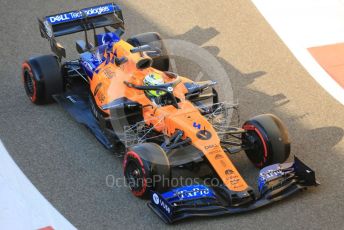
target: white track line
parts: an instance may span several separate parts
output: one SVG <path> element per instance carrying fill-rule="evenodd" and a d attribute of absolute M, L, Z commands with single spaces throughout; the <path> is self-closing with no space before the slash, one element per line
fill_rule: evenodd
<path fill-rule="evenodd" d="M 43 228 L 49 226 L 55 229 L 60 229 L 67 230 L 76 228 L 71 224 L 49 203 L 32 184 L 15 163 L 10 156 L 3 145 L 0 140 L 0 229 L 14 229 L 18 230 L 37 229 Z"/>
<path fill-rule="evenodd" d="M 334 80 L 327 73 L 316 61 L 308 51 L 307 48 L 344 42 L 344 0 L 251 0 L 298 60 L 310 74 L 327 92 L 344 105 L 344 89 Z"/>

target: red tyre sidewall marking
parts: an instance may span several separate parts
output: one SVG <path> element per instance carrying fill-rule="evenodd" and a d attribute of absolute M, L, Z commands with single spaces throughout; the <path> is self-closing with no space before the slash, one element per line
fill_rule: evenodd
<path fill-rule="evenodd" d="M 146 174 L 142 160 L 138 154 L 133 151 L 129 151 L 125 156 L 125 158 L 123 164 L 124 174 L 125 172 L 128 159 L 129 156 L 134 158 L 137 159 L 141 167 L 141 169 L 143 173 L 143 186 L 141 190 L 139 191 L 133 191 L 132 189 L 132 193 L 136 196 L 142 196 L 145 192 L 147 188 L 147 181 Z"/>
<path fill-rule="evenodd" d="M 36 85 L 37 83 L 34 78 L 33 75 L 31 68 L 29 64 L 25 62 L 25 63 L 22 64 L 22 78 L 24 85 L 25 83 L 25 77 L 24 75 L 26 70 L 28 70 L 28 72 L 31 78 L 32 78 L 33 84 L 33 94 L 30 98 L 32 102 L 35 102 L 37 98 L 37 85 Z"/>
<path fill-rule="evenodd" d="M 260 163 L 256 165 L 260 167 L 262 166 L 265 161 L 266 163 L 266 161 L 268 157 L 268 152 L 266 142 L 264 139 L 264 138 L 262 134 L 257 127 L 256 127 L 253 125 L 247 124 L 243 126 L 243 129 L 251 131 L 255 131 L 257 133 L 263 144 L 264 152 L 264 158 L 263 162 L 260 162 Z"/>

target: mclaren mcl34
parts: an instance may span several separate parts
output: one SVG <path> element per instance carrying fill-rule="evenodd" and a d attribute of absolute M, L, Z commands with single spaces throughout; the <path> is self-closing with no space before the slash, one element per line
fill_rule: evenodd
<path fill-rule="evenodd" d="M 121 39 L 124 32 L 124 21 L 121 9 L 117 4 L 112 3 L 48 16 L 38 19 L 41 36 L 49 41 L 53 54 L 35 57 L 24 62 L 22 66 L 22 76 L 26 93 L 32 102 L 39 105 L 57 102 L 80 123 L 88 127 L 100 142 L 111 151 L 124 153 L 123 168 L 125 177 L 132 193 L 137 197 L 150 199 L 148 205 L 165 223 L 172 223 L 186 218 L 198 216 L 213 216 L 250 211 L 282 199 L 317 184 L 314 171 L 294 156 L 294 162 L 285 163 L 290 154 L 290 143 L 287 129 L 280 119 L 274 115 L 268 114 L 259 115 L 243 123 L 234 126 L 232 121 L 236 119 L 238 105 L 219 101 L 214 81 L 210 80 L 197 82 L 169 71 L 169 55 L 160 34 L 152 32 L 137 35 L 125 40 Z M 255 189 L 249 186 L 230 159 L 230 155 L 244 151 L 254 166 L 261 169 Z M 63 36 L 80 32 L 85 34 L 84 40 L 77 40 L 75 44 L 79 57 L 75 60 L 62 61 L 66 56 L 66 51 L 57 38 Z M 173 186 L 171 182 L 177 173 L 181 171 L 195 175 L 199 183 Z"/>

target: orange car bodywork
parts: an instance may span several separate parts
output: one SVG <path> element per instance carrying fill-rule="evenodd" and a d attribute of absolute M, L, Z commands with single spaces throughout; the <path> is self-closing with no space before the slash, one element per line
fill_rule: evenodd
<path fill-rule="evenodd" d="M 148 125 L 153 125 L 157 131 L 161 132 L 170 137 L 177 130 L 182 130 L 184 134 L 183 138 L 191 138 L 191 144 L 204 153 L 206 157 L 226 186 L 233 191 L 242 191 L 247 190 L 248 186 L 222 148 L 220 144 L 220 140 L 216 132 L 212 126 L 207 120 L 191 102 L 185 99 L 185 95 L 187 90 L 183 83 L 192 81 L 180 76 L 181 82 L 175 86 L 173 93 L 180 101 L 178 104 L 180 108 L 176 108 L 172 105 L 169 105 L 160 107 L 155 104 L 145 95 L 144 91 L 128 87 L 124 82 L 125 81 L 138 85 L 142 85 L 144 77 L 149 73 L 153 71 L 157 72 L 163 76 L 165 82 L 170 82 L 174 80 L 164 73 L 151 67 L 144 69 L 138 69 L 136 65 L 138 61 L 149 57 L 143 53 L 131 53 L 130 51 L 133 47 L 125 41 L 121 40 L 113 45 L 113 52 L 104 53 L 105 58 L 113 59 L 114 52 L 118 58 L 125 57 L 129 60 L 120 66 L 109 62 L 103 62 L 94 73 L 93 77 L 89 79 L 91 92 L 92 92 L 96 103 L 99 108 L 119 98 L 124 97 L 143 105 L 143 118 Z M 205 139 L 198 136 L 202 130 L 206 130 L 208 135 Z M 109 114 L 109 110 L 103 110 L 103 112 Z M 196 123 L 197 127 L 193 124 Z"/>

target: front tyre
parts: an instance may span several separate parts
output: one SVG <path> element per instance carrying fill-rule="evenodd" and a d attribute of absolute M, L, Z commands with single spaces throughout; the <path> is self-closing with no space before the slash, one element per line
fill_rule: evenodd
<path fill-rule="evenodd" d="M 151 190 L 156 191 L 160 193 L 164 191 L 168 188 L 169 184 L 169 180 L 171 175 L 169 162 L 165 152 L 161 147 L 156 144 L 152 143 L 143 143 L 130 148 L 126 154 L 125 154 L 123 166 L 124 170 L 124 175 L 132 193 L 137 197 L 145 199 L 149 197 Z"/>
<path fill-rule="evenodd" d="M 243 128 L 246 132 L 242 136 L 243 143 L 246 148 L 245 152 L 248 157 L 253 164 L 258 168 L 262 168 L 269 165 L 278 163 L 282 163 L 286 161 L 290 154 L 290 144 L 288 131 L 286 127 L 278 117 L 274 115 L 270 114 L 264 114 L 255 117 L 249 120 L 244 123 Z"/>
<path fill-rule="evenodd" d="M 35 104 L 47 104 L 53 102 L 52 95 L 61 93 L 64 91 L 64 87 L 60 64 L 57 59 L 55 55 L 45 55 L 43 56 L 35 57 L 30 59 L 22 64 L 22 78 L 24 85 L 25 90 L 27 95 L 31 101 Z"/>

